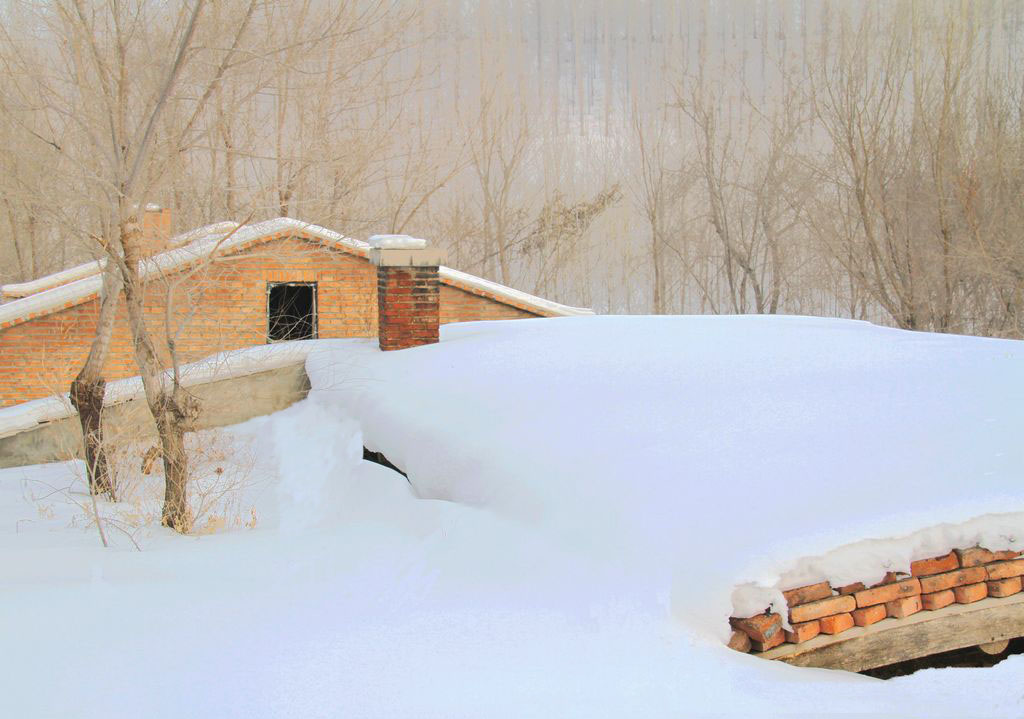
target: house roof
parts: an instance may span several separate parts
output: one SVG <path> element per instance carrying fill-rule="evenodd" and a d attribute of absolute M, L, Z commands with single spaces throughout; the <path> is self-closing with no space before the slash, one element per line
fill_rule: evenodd
<path fill-rule="evenodd" d="M 172 248 L 140 263 L 141 274 L 145 279 L 179 271 L 214 253 L 221 255 L 233 254 L 267 241 L 287 237 L 297 237 L 364 258 L 368 257 L 369 245 L 320 226 L 287 217 L 241 226 L 233 222 L 221 222 L 194 229 L 171 239 Z M 99 295 L 102 283 L 100 274 L 106 260 L 87 263 L 25 283 L 0 286 L 2 296 L 20 298 L 0 306 L 0 330 L 35 318 L 81 304 Z M 444 284 L 521 309 L 544 316 L 576 316 L 593 314 L 593 310 L 566 306 L 466 273 L 443 266 L 439 269 L 440 280 Z"/>

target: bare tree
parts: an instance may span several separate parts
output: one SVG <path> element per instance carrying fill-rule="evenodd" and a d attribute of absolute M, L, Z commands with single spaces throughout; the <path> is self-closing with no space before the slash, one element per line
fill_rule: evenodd
<path fill-rule="evenodd" d="M 190 77 L 188 93 L 177 94 L 185 70 L 205 48 L 196 42 L 205 2 L 198 0 L 165 17 L 165 8 L 146 4 L 115 3 L 97 7 L 80 0 L 70 0 L 41 11 L 41 18 L 57 41 L 51 71 L 65 63 L 67 75 L 35 73 L 37 96 L 48 98 L 45 113 L 62 121 L 64 132 L 79 140 L 73 143 L 48 138 L 48 148 L 69 158 L 92 195 L 82 204 L 93 206 L 101 231 L 91 234 L 107 257 L 95 336 L 86 362 L 71 386 L 71 400 L 79 411 L 92 489 L 106 492 L 112 489 L 102 446 L 102 406 L 106 387 L 103 374 L 122 288 L 136 358 L 148 402 L 163 446 L 167 487 L 163 515 L 164 524 L 180 530 L 188 529 L 186 495 L 187 467 L 182 438 L 193 410 L 176 380 L 167 386 L 154 340 L 143 311 L 145 291 L 141 265 L 148 253 L 139 225 L 139 211 L 161 176 L 161 160 L 184 150 L 194 139 L 195 121 L 237 55 L 239 43 L 253 15 L 256 1 L 241 7 L 225 50 L 210 51 L 217 59 L 201 77 Z M 169 104 L 190 103 L 191 117 L 171 137 L 158 138 L 160 123 Z M 75 88 L 73 93 L 61 93 L 52 84 L 66 80 Z M 162 138 L 164 157 L 158 159 L 156 149 Z M 13 46 L 9 55 L 18 58 L 19 47 Z M 21 62 L 21 70 L 31 75 L 32 69 Z"/>

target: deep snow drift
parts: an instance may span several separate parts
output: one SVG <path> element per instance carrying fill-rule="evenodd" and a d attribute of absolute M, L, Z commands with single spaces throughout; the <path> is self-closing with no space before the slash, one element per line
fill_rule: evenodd
<path fill-rule="evenodd" d="M 886 683 L 844 673 L 794 668 L 731 652 L 722 645 L 730 612 L 754 612 L 781 598 L 778 589 L 820 579 L 876 581 L 888 568 L 978 541 L 994 549 L 1024 547 L 1024 343 L 893 331 L 863 323 L 803 318 L 719 317 L 597 317 L 463 324 L 444 328 L 440 345 L 383 354 L 369 341 L 317 341 L 306 363 L 315 389 L 305 402 L 223 433 L 236 457 L 214 456 L 199 468 L 199 486 L 232 461 L 244 466 L 245 489 L 232 500 L 240 516 L 253 509 L 256 527 L 185 539 L 148 525 L 135 535 L 144 552 L 113 535 L 117 548 L 104 550 L 74 504 L 83 494 L 47 490 L 67 485 L 78 463 L 0 471 L 0 552 L 6 572 L 0 624 L 8 648 L 3 697 L 11 716 L 656 716 L 727 715 L 1019 716 L 1024 710 L 1024 659 L 1015 656 L 990 669 L 931 670 Z M 364 443 L 407 471 L 411 481 L 360 459 Z M 105 505 L 102 513 L 124 519 L 129 507 Z"/>

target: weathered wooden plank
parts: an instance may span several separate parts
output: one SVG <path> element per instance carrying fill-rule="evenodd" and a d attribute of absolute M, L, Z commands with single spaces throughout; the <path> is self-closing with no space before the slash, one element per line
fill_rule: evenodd
<path fill-rule="evenodd" d="M 835 636 L 821 635 L 800 645 L 784 645 L 759 655 L 764 658 L 783 661 L 793 665 L 861 671 L 952 650 L 1024 636 L 1024 593 L 1008 598 L 990 598 L 967 605 L 952 605 L 936 611 L 925 611 L 903 619 L 887 619 L 867 627 L 857 627 Z"/>

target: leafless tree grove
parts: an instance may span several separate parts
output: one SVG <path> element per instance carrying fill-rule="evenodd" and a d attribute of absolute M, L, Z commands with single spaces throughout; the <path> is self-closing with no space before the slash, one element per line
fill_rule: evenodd
<path fill-rule="evenodd" d="M 1010 0 L 846 4 L 822 0 L 650 2 L 399 2 L 395 0 L 193 0 L 171 4 L 144 0 L 20 0 L 0 9 L 0 282 L 27 280 L 89 259 L 105 263 L 99 331 L 71 391 L 86 437 L 101 437 L 102 369 L 114 314 L 123 301 L 149 406 L 160 430 L 168 487 L 165 524 L 187 525 L 184 486 L 188 467 L 181 440 L 193 411 L 175 379 L 174 321 L 157 327 L 141 313 L 143 292 L 173 291 L 172 283 L 142 283 L 139 208 L 152 201 L 173 208 L 176 231 L 225 219 L 260 219 L 287 214 L 360 236 L 382 231 L 416 233 L 447 247 L 453 266 L 562 301 L 608 312 L 796 313 L 861 318 L 911 329 L 1024 337 L 1024 74 L 1024 4 Z M 87 459 L 95 489 L 110 491 L 99 441 Z"/>

